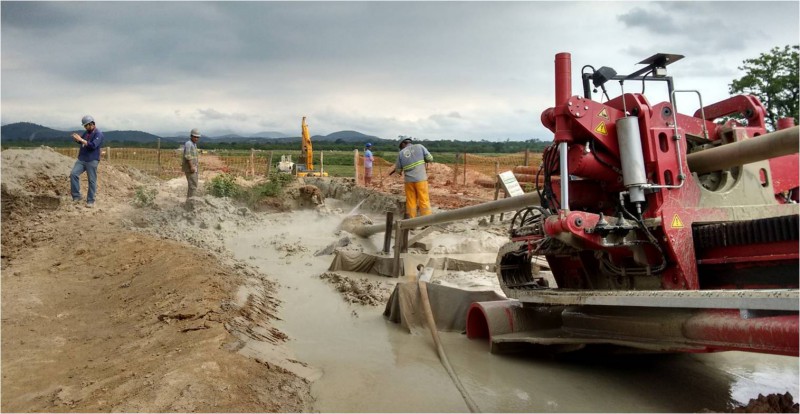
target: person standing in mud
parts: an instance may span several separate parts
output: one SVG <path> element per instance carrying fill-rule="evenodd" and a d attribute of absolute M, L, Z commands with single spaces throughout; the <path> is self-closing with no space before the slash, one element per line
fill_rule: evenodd
<path fill-rule="evenodd" d="M 182 162 L 182 170 L 186 175 L 188 187 L 187 194 L 187 200 L 195 195 L 199 179 L 199 163 L 198 152 L 196 144 L 200 137 L 199 129 L 195 128 L 190 131 L 190 139 L 184 144 Z"/>
<path fill-rule="evenodd" d="M 97 168 L 99 163 L 104 136 L 102 132 L 98 129 L 92 116 L 87 115 L 82 118 L 82 124 L 85 130 L 81 136 L 73 132 L 72 137 L 75 142 L 81 145 L 76 163 L 75 163 L 70 175 L 71 194 L 74 202 L 80 202 L 82 198 L 80 188 L 80 176 L 84 171 L 87 173 L 88 185 L 88 189 L 86 201 L 86 207 L 90 208 L 94 207 L 96 194 L 97 176 Z"/>
<path fill-rule="evenodd" d="M 371 151 L 372 144 L 367 142 L 365 146 L 364 159 L 364 179 L 365 187 L 369 187 L 371 183 L 372 174 L 373 168 L 373 155 Z"/>
<path fill-rule="evenodd" d="M 399 145 L 400 151 L 394 169 L 388 174 L 391 175 L 399 170 L 400 174 L 404 176 L 405 185 L 406 207 L 406 217 L 413 218 L 417 216 L 417 207 L 422 216 L 431 214 L 427 177 L 427 164 L 433 161 L 433 157 L 423 145 L 419 144 L 413 144 L 411 138 L 404 138 Z"/>

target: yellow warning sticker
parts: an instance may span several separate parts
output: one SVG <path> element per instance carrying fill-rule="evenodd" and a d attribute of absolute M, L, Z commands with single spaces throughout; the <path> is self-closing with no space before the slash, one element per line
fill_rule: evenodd
<path fill-rule="evenodd" d="M 678 215 L 679 214 L 675 214 L 671 222 L 671 228 L 683 228 L 684 226 L 681 220 Z"/>
<path fill-rule="evenodd" d="M 605 122 L 603 122 L 601 121 L 599 125 L 594 129 L 594 131 L 603 135 L 607 135 L 608 134 Z"/>
<path fill-rule="evenodd" d="M 610 120 L 609 115 L 608 117 L 607 109 L 605 108 L 603 108 L 599 114 L 597 116 L 606 120 Z"/>

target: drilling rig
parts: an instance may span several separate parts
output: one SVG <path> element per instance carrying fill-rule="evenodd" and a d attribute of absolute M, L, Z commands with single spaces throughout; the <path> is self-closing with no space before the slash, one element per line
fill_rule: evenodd
<path fill-rule="evenodd" d="M 798 356 L 798 227 L 798 129 L 792 119 L 781 119 L 773 133 L 766 130 L 764 107 L 755 96 L 735 96 L 704 107 L 700 91 L 676 90 L 666 68 L 684 56 L 659 53 L 639 63 L 646 67 L 628 75 L 618 75 L 613 68 L 585 65 L 581 71 L 582 95 L 572 95 L 571 54 L 562 52 L 555 56 L 555 106 L 541 113 L 541 123 L 555 134 L 553 144 L 545 150 L 537 176 L 544 184 L 537 189 L 540 203 L 515 212 L 510 229 L 510 242 L 499 251 L 496 267 L 500 286 L 510 301 L 473 303 L 467 315 L 467 336 L 489 337 L 493 353 L 524 344 L 546 345 L 561 352 L 593 347 L 660 352 L 709 352 L 735 350 Z M 651 105 L 642 93 L 625 93 L 626 85 L 665 84 L 670 101 Z M 687 94 L 699 101 L 699 109 L 691 115 L 678 112 L 676 95 Z M 553 273 L 543 278 L 531 262 L 544 257 Z M 622 94 L 611 99 L 605 86 L 618 80 Z M 591 98 L 600 88 L 600 102 Z"/>

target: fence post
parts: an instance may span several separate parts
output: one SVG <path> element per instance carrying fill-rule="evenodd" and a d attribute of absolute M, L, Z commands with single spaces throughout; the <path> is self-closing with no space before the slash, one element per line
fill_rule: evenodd
<path fill-rule="evenodd" d="M 111 146 L 107 147 L 107 161 L 109 161 L 110 163 L 111 157 L 111 147 L 109 147 Z"/>
<path fill-rule="evenodd" d="M 255 177 L 255 173 L 254 154 L 254 149 L 252 148 L 251 147 L 250 158 L 251 175 L 254 179 Z"/>
<path fill-rule="evenodd" d="M 157 167 L 158 175 L 161 175 L 162 170 L 161 157 L 161 151 L 160 138 L 161 137 L 157 138 Z"/>
<path fill-rule="evenodd" d="M 465 151 L 464 156 L 464 169 L 463 174 L 464 186 L 468 185 L 467 184 L 466 180 L 467 166 L 467 154 Z"/>
<path fill-rule="evenodd" d="M 356 185 L 360 184 L 359 183 L 358 163 L 359 157 L 359 150 L 355 148 L 354 153 L 354 177 Z"/>
<path fill-rule="evenodd" d="M 320 151 L 320 175 L 318 176 L 322 177 L 324 172 L 324 151 Z"/>
<path fill-rule="evenodd" d="M 525 150 L 524 161 L 524 165 L 527 166 L 529 165 L 529 149 L 526 148 Z"/>
<path fill-rule="evenodd" d="M 380 178 L 380 183 L 381 189 L 383 186 L 383 179 L 382 168 L 382 164 L 381 162 L 377 162 L 378 171 L 378 175 Z"/>
<path fill-rule="evenodd" d="M 273 151 L 271 150 L 269 154 L 269 160 L 267 166 L 266 172 L 266 176 L 269 177 L 271 172 L 271 168 L 273 157 Z"/>
<path fill-rule="evenodd" d="M 494 174 L 495 184 L 495 189 L 494 200 L 498 199 L 500 185 L 499 184 L 499 176 L 498 178 L 499 170 L 499 161 L 496 161 L 495 164 Z M 490 217 L 490 223 L 494 223 L 494 215 L 493 213 Z"/>
<path fill-rule="evenodd" d="M 457 186 L 458 169 L 459 153 L 455 153 L 455 159 L 453 167 L 454 172 L 453 181 L 453 186 Z"/>

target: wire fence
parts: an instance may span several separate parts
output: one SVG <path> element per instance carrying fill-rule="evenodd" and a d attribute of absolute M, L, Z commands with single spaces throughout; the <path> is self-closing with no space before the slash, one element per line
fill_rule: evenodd
<path fill-rule="evenodd" d="M 542 154 L 527 151 L 513 154 L 480 155 L 465 153 L 456 153 L 434 154 L 434 162 L 446 168 L 436 168 L 434 172 L 439 175 L 452 174 L 447 180 L 452 186 L 464 186 L 477 185 L 485 187 L 495 187 L 496 177 L 499 173 L 506 171 L 513 171 L 520 182 L 532 182 L 531 172 L 535 173 L 541 163 Z M 383 179 L 394 167 L 397 158 L 388 158 L 385 153 L 383 157 L 373 156 L 373 182 L 382 183 Z M 364 156 L 357 153 L 355 163 L 357 167 L 357 176 L 359 184 L 363 184 L 364 171 Z"/>
<path fill-rule="evenodd" d="M 437 166 L 435 172 L 440 179 L 445 178 L 452 186 L 473 186 L 495 187 L 498 173 L 513 170 L 520 182 L 529 182 L 541 163 L 541 153 L 525 152 L 510 154 L 490 154 L 446 153 L 434 154 L 434 160 Z M 300 151 L 260 150 L 199 150 L 200 170 L 217 171 L 247 178 L 266 176 L 275 170 L 282 155 L 289 155 L 294 163 L 299 161 Z M 162 178 L 171 178 L 183 176 L 181 168 L 182 148 L 159 149 L 145 148 L 118 148 L 106 146 L 102 150 L 102 160 L 113 165 L 132 167 Z M 314 170 L 327 172 L 330 176 L 355 177 L 360 185 L 364 183 L 364 159 L 362 151 L 319 151 L 314 153 Z M 382 152 L 373 157 L 373 182 L 381 183 L 394 167 L 397 153 Z M 77 158 L 78 148 L 53 148 L 57 152 L 73 158 Z"/>

